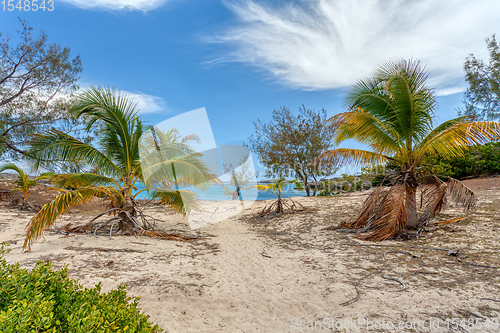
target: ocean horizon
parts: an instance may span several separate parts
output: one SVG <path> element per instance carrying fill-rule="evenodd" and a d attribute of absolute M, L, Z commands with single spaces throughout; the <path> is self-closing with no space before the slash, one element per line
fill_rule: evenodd
<path fill-rule="evenodd" d="M 181 190 L 189 190 L 195 193 L 199 200 L 208 201 L 223 201 L 232 200 L 232 195 L 225 193 L 224 188 L 231 188 L 229 182 L 224 182 L 221 184 L 213 184 L 204 190 L 196 186 L 180 187 Z M 260 201 L 264 200 L 277 199 L 277 194 L 270 191 L 262 191 L 254 188 L 248 189 L 247 188 L 256 184 L 255 183 L 244 186 L 240 190 L 241 195 L 239 200 L 250 201 Z M 282 189 L 282 198 L 287 198 L 291 197 L 304 196 L 306 195 L 305 191 L 298 191 L 294 185 L 289 185 Z M 144 191 L 138 195 L 136 199 L 148 199 L 148 192 Z M 145 187 L 143 183 L 139 183 L 135 185 L 137 189 L 133 192 L 136 193 L 144 189 Z M 266 183 L 259 182 L 258 184 L 264 184 Z"/>

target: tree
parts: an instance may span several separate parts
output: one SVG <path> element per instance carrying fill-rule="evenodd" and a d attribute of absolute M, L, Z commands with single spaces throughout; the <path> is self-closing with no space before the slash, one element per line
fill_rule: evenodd
<path fill-rule="evenodd" d="M 278 195 L 278 199 L 270 204 L 271 205 L 266 205 L 260 214 L 262 216 L 273 212 L 273 211 L 277 214 L 281 214 L 285 212 L 285 208 L 292 210 L 292 211 L 296 209 L 295 203 L 292 199 L 288 198 L 289 203 L 288 204 L 287 199 L 283 200 L 282 197 L 282 189 L 289 185 L 295 185 L 298 190 L 302 190 L 302 183 L 297 179 L 287 181 L 284 177 L 278 180 L 278 181 L 267 184 L 259 184 L 248 187 L 247 189 L 255 188 L 259 190 L 266 191 L 270 191 Z"/>
<path fill-rule="evenodd" d="M 19 43 L 14 46 L 9 36 L 0 33 L 0 155 L 6 154 L 10 157 L 16 158 L 26 155 L 26 141 L 35 133 L 40 133 L 46 129 L 57 126 L 61 129 L 68 131 L 74 125 L 67 113 L 68 108 L 72 101 L 68 96 L 76 89 L 76 82 L 81 71 L 81 62 L 79 56 L 72 59 L 69 48 L 62 48 L 57 44 L 48 44 L 48 38 L 44 31 L 36 39 L 32 35 L 33 28 L 28 26 L 26 22 L 21 20 L 22 29 L 19 33 Z"/>
<path fill-rule="evenodd" d="M 195 195 L 191 191 L 152 186 L 163 184 L 162 177 L 178 183 L 192 182 L 199 184 L 202 177 L 206 183 L 215 179 L 201 163 L 191 163 L 194 157 L 171 144 L 171 149 L 157 148 L 155 138 L 162 137 L 161 133 L 154 136 L 150 133 L 144 136 L 144 126 L 138 116 L 134 104 L 123 94 L 107 88 L 90 88 L 78 95 L 78 103 L 74 110 L 76 118 L 85 117 L 86 130 L 90 131 L 96 125 L 99 129 L 98 143 L 92 144 L 83 142 L 61 131 L 53 129 L 38 135 L 32 144 L 30 154 L 39 157 L 35 167 L 53 158 L 58 160 L 83 161 L 93 166 L 93 172 L 60 174 L 51 179 L 54 186 L 63 192 L 45 206 L 29 221 L 24 247 L 29 249 L 34 240 L 40 236 L 46 228 L 52 225 L 58 217 L 70 208 L 88 202 L 94 198 L 101 198 L 109 202 L 109 210 L 100 214 L 85 226 L 72 229 L 72 231 L 95 230 L 102 230 L 104 226 L 112 225 L 107 232 L 110 236 L 116 223 L 118 233 L 148 235 L 163 238 L 172 238 L 170 234 L 152 233 L 153 226 L 149 222 L 138 206 L 135 197 L 146 190 L 151 199 L 156 199 L 180 213 L 189 214 L 190 210 L 196 207 Z M 145 167 L 141 162 L 141 141 L 146 141 L 142 144 L 154 148 L 143 152 L 142 160 L 150 161 Z M 112 218 L 99 224 L 94 221 L 108 213 L 114 213 Z M 140 181 L 146 183 L 146 188 L 134 193 L 135 184 Z M 183 167 L 175 167 L 175 176 L 172 172 L 174 163 Z"/>
<path fill-rule="evenodd" d="M 27 210 L 30 209 L 35 209 L 28 201 L 28 197 L 34 192 L 31 189 L 37 185 L 38 185 L 37 181 L 39 180 L 52 178 L 55 174 L 50 172 L 46 173 L 43 173 L 39 176 L 31 180 L 28 175 L 20 168 L 14 164 L 10 163 L 0 167 L 0 173 L 8 170 L 16 172 L 18 175 L 17 179 L 13 182 L 18 186 L 13 191 L 18 191 L 22 194 L 23 200 L 21 207 L 21 209 Z"/>
<path fill-rule="evenodd" d="M 191 142 L 200 142 L 199 136 L 193 135 L 182 137 L 177 129 L 173 128 L 165 132 L 155 127 L 149 127 L 147 132 L 143 134 L 139 144 L 142 172 L 146 187 L 156 187 L 166 189 L 179 189 L 179 185 L 184 185 L 203 184 L 207 179 L 209 171 L 200 159 L 201 155 L 194 150 L 189 144 Z"/>
<path fill-rule="evenodd" d="M 241 200 L 241 188 L 245 187 L 256 179 L 256 174 L 254 171 L 253 166 L 250 160 L 249 155 L 248 155 L 239 162 L 237 166 L 234 166 L 230 163 L 223 164 L 224 172 L 230 174 L 230 178 L 229 185 L 223 187 L 223 193 L 228 196 L 232 196 L 232 200 Z"/>
<path fill-rule="evenodd" d="M 464 100 L 465 108 L 460 110 L 460 114 L 477 116 L 481 119 L 498 120 L 500 117 L 500 45 L 496 40 L 495 34 L 490 38 L 486 39 L 487 46 L 490 56 L 490 61 L 488 65 L 482 60 L 477 58 L 471 53 L 467 58 L 464 65 L 466 73 L 466 81 L 470 84 L 464 95 Z"/>
<path fill-rule="evenodd" d="M 327 121 L 335 132 L 333 143 L 338 144 L 348 139 L 353 139 L 370 147 L 372 151 L 346 148 L 339 148 L 322 153 L 316 162 L 331 163 L 340 165 L 344 163 L 367 164 L 390 163 L 395 170 L 393 175 L 394 183 L 390 188 L 378 187 L 368 196 L 360 213 L 355 221 L 343 224 L 341 227 L 372 231 L 362 239 L 378 241 L 397 237 L 403 234 L 406 230 L 423 226 L 444 207 L 448 195 L 452 196 L 467 209 L 472 208 L 476 201 L 475 194 L 462 183 L 452 178 L 443 181 L 425 168 L 423 160 L 427 153 L 434 153 L 443 158 L 464 155 L 471 146 L 500 138 L 500 123 L 488 121 L 471 121 L 467 116 L 450 120 L 436 127 L 434 125 L 434 111 L 436 107 L 436 98 L 431 89 L 426 86 L 427 75 L 418 61 L 404 61 L 390 62 L 380 67 L 373 78 L 361 80 L 350 89 L 346 101 L 349 111 L 335 115 Z M 421 192 L 423 213 L 417 216 L 416 193 L 419 188 Z"/>
<path fill-rule="evenodd" d="M 331 167 L 323 168 L 315 168 L 310 164 L 320 153 L 330 147 L 331 130 L 325 124 L 327 114 L 324 109 L 319 112 L 308 109 L 303 106 L 299 109 L 299 113 L 296 117 L 285 107 L 273 111 L 270 123 L 264 123 L 259 120 L 255 123 L 255 134 L 249 137 L 248 147 L 257 155 L 259 160 L 266 169 L 265 176 L 279 178 L 293 176 L 300 179 L 304 185 L 307 196 L 311 195 L 308 184 L 311 178 L 316 182 L 318 176 L 331 174 L 335 171 Z M 316 188 L 312 194 L 316 195 Z"/>

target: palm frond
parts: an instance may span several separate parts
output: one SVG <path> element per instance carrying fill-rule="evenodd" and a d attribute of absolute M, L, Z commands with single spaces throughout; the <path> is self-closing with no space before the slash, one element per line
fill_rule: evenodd
<path fill-rule="evenodd" d="M 447 181 L 447 190 L 450 195 L 455 202 L 460 205 L 463 206 L 466 211 L 472 210 L 475 206 L 477 202 L 477 198 L 474 192 L 462 182 L 453 178 L 449 177 Z"/>
<path fill-rule="evenodd" d="M 69 173 L 67 174 L 63 174 L 52 177 L 52 182 L 54 186 L 61 188 L 70 188 L 79 189 L 79 188 L 91 185 L 97 186 L 102 185 L 111 185 L 113 184 L 119 187 L 117 182 L 111 178 L 97 174 L 93 173 Z"/>
<path fill-rule="evenodd" d="M 343 223 L 340 227 L 343 228 L 358 229 L 366 227 L 371 219 L 376 216 L 381 203 L 385 198 L 389 192 L 388 190 L 384 188 L 382 184 L 376 188 L 372 191 L 364 202 L 361 212 L 356 219 L 352 222 Z"/>
<path fill-rule="evenodd" d="M 36 180 L 49 180 L 55 177 L 57 174 L 53 172 L 45 172 L 36 177 Z"/>
<path fill-rule="evenodd" d="M 79 161 L 84 162 L 95 167 L 96 171 L 105 174 L 112 176 L 122 176 L 121 170 L 116 166 L 110 158 L 91 145 L 81 141 L 61 131 L 52 129 L 41 135 L 36 135 L 32 141 L 30 150 L 31 154 L 37 156 L 38 160 L 35 163 L 35 168 L 53 161 Z"/>
<path fill-rule="evenodd" d="M 15 181 L 13 182 L 18 186 L 14 190 L 18 191 L 22 193 L 23 193 L 23 197 L 26 199 L 28 194 L 29 188 L 34 186 L 36 185 L 36 181 L 31 179 L 29 179 L 28 175 L 20 168 L 16 165 L 12 163 L 8 163 L 0 167 L 0 172 L 3 172 L 8 170 L 15 171 L 18 175 Z"/>
<path fill-rule="evenodd" d="M 58 217 L 69 209 L 88 202 L 96 197 L 105 198 L 113 200 L 116 200 L 116 197 L 120 195 L 116 190 L 110 188 L 91 186 L 87 186 L 74 191 L 68 191 L 57 196 L 49 203 L 44 205 L 40 211 L 31 219 L 26 228 L 26 236 L 23 249 L 31 250 L 31 246 L 34 241 L 42 235 L 43 231 L 55 223 Z"/>
<path fill-rule="evenodd" d="M 25 174 L 22 169 L 21 169 L 16 165 L 13 163 L 8 163 L 0 167 L 0 173 L 9 170 L 14 171 L 20 175 L 20 176 L 25 175 Z"/>
<path fill-rule="evenodd" d="M 134 166 L 134 161 L 138 160 L 139 150 L 136 144 L 139 140 L 142 133 L 143 126 L 140 120 L 137 116 L 136 104 L 123 93 L 107 87 L 92 87 L 83 91 L 78 97 L 78 102 L 72 111 L 78 117 L 84 116 L 87 120 L 87 130 L 91 129 L 93 125 L 97 122 L 104 126 L 100 131 L 101 141 L 101 146 L 104 148 L 106 155 L 115 160 L 119 165 L 122 170 L 130 171 Z"/>
<path fill-rule="evenodd" d="M 186 186 L 193 185 L 202 187 L 204 189 L 212 183 L 220 182 L 218 178 L 212 172 L 201 159 L 202 155 L 196 152 L 184 142 L 191 141 L 193 137 L 189 137 L 185 140 L 180 138 L 179 132 L 175 129 L 165 132 L 153 127 L 142 136 L 140 143 L 141 170 L 146 184 L 151 187 L 164 185 L 165 183 L 174 184 L 181 186 Z"/>
<path fill-rule="evenodd" d="M 398 133 L 388 126 L 367 112 L 361 109 L 342 114 L 338 119 L 332 120 L 333 124 L 332 127 L 336 127 L 333 143 L 337 145 L 346 140 L 353 139 L 369 146 L 376 152 L 382 154 L 394 154 L 401 149 L 401 144 Z"/>
<path fill-rule="evenodd" d="M 268 183 L 268 185 L 256 184 L 258 185 L 253 185 L 246 188 L 248 190 L 254 188 L 259 189 L 257 190 L 266 191 L 271 190 L 271 188 Z"/>
<path fill-rule="evenodd" d="M 423 214 L 419 217 L 419 224 L 424 225 L 428 224 L 429 220 L 439 213 L 445 207 L 446 203 L 446 196 L 448 188 L 447 184 L 439 179 L 436 175 L 431 175 L 421 186 L 421 205 L 424 210 Z"/>
<path fill-rule="evenodd" d="M 366 228 L 371 231 L 370 234 L 360 237 L 361 239 L 373 241 L 380 241 L 394 238 L 400 235 L 405 230 L 409 215 L 410 210 L 416 210 L 413 193 L 416 190 L 409 184 L 405 182 L 402 184 L 398 184 L 392 187 L 379 204 L 380 205 L 377 209 L 376 214 L 369 219 L 369 223 Z"/>
<path fill-rule="evenodd" d="M 189 215 L 192 210 L 196 210 L 198 207 L 196 196 L 194 192 L 186 190 L 173 190 L 157 188 L 151 190 L 150 198 L 159 200 L 162 204 L 167 205 L 175 211 L 184 215 Z"/>
<path fill-rule="evenodd" d="M 483 144 L 491 141 L 500 139 L 500 123 L 491 121 L 469 122 L 463 122 L 461 117 L 447 122 L 429 134 L 429 136 L 423 140 L 422 144 L 417 149 L 417 156 L 421 158 L 427 153 L 436 153 L 443 158 L 447 158 L 459 156 L 463 156 L 464 154 L 471 146 Z"/>
<path fill-rule="evenodd" d="M 328 150 L 324 152 L 317 157 L 313 163 L 316 165 L 324 164 L 338 165 L 353 164 L 355 165 L 372 164 L 376 165 L 385 163 L 385 162 L 393 160 L 391 157 L 381 154 L 369 151 L 361 150 L 357 149 L 343 148 L 338 148 L 333 150 Z"/>

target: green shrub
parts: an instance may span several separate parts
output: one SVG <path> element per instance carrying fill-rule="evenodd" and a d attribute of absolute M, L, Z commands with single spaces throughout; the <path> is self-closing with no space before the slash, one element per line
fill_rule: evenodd
<path fill-rule="evenodd" d="M 500 173 L 500 142 L 493 142 L 470 149 L 465 156 L 447 159 L 443 159 L 435 155 L 430 155 L 426 156 L 425 162 L 428 166 L 430 170 L 436 174 L 444 176 L 449 176 L 454 178 L 461 179 L 468 177 L 476 177 L 484 175 L 494 175 Z"/>
<path fill-rule="evenodd" d="M 371 181 L 371 185 L 372 187 L 376 187 L 383 183 L 384 186 L 391 186 L 392 184 L 389 178 L 389 177 L 386 176 L 386 174 L 378 174 L 374 176 Z"/>
<path fill-rule="evenodd" d="M 0 332 L 7 332 L 108 332 L 162 332 L 159 327 L 150 323 L 147 316 L 141 313 L 138 307 L 138 298 L 127 296 L 124 285 L 107 293 L 101 293 L 101 283 L 97 284 L 94 288 L 84 288 L 73 279 L 67 278 L 67 268 L 60 271 L 54 271 L 49 263 L 39 261 L 31 271 L 20 268 L 18 264 L 8 264 L 3 257 L 5 252 L 2 245 L 0 256 Z"/>

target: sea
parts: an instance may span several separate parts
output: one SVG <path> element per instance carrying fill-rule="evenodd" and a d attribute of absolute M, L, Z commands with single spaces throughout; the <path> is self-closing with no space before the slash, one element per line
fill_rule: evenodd
<path fill-rule="evenodd" d="M 232 200 L 232 195 L 225 194 L 224 188 L 231 188 L 229 183 L 225 183 L 221 184 L 213 184 L 204 190 L 198 187 L 192 186 L 180 188 L 178 189 L 193 191 L 199 200 L 214 201 L 223 201 Z M 239 199 L 242 200 L 251 201 L 277 199 L 277 195 L 271 191 L 263 191 L 252 188 L 247 188 L 255 184 L 249 184 L 240 189 L 240 195 Z M 305 196 L 305 191 L 298 191 L 294 185 L 287 185 L 282 191 L 282 198 Z M 139 193 L 136 199 L 147 199 L 148 195 L 147 191 Z M 136 183 L 136 188 L 135 193 L 145 188 L 144 183 Z"/>

